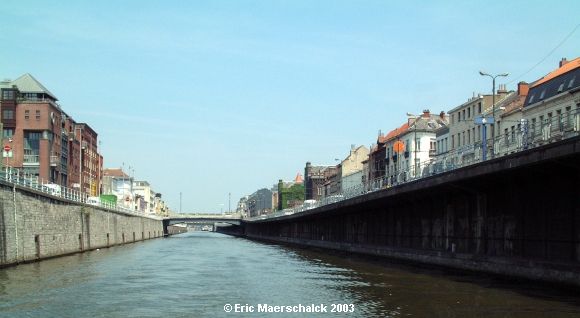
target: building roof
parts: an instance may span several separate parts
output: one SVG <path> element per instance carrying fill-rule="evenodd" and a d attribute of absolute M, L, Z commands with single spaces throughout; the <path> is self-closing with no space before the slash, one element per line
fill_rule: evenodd
<path fill-rule="evenodd" d="M 569 61 L 555 70 L 551 72 L 537 81 L 532 84 L 531 87 L 532 88 L 540 85 L 557 77 L 575 69 L 580 67 L 580 57 L 573 60 Z"/>
<path fill-rule="evenodd" d="M 301 174 L 299 173 L 298 173 L 295 178 L 294 183 L 298 184 L 302 184 L 303 182 L 303 178 Z"/>
<path fill-rule="evenodd" d="M 504 100 L 500 103 L 495 106 L 498 108 L 502 108 L 503 106 L 503 112 L 501 113 L 501 117 L 505 117 L 517 111 L 522 109 L 527 95 L 520 95 L 516 93 L 512 93 L 514 94 L 511 94 Z"/>
<path fill-rule="evenodd" d="M 379 142 L 383 143 L 396 138 L 405 133 L 409 130 L 409 125 L 408 123 L 404 123 L 403 125 L 391 131 L 385 136 L 379 137 Z"/>
<path fill-rule="evenodd" d="M 59 100 L 53 94 L 29 73 L 26 73 L 10 83 L 13 85 L 16 85 L 20 92 L 27 93 L 43 93 L 50 96 L 53 100 Z"/>
<path fill-rule="evenodd" d="M 4 80 L 0 81 L 0 89 L 5 88 L 3 89 L 8 88 L 12 88 L 11 80 Z"/>
<path fill-rule="evenodd" d="M 448 124 L 447 118 L 440 115 L 430 114 L 431 113 L 426 113 L 420 116 L 419 116 L 412 121 L 412 124 L 409 128 L 409 130 L 426 131 L 431 131 L 433 132 L 443 126 L 447 126 Z"/>
<path fill-rule="evenodd" d="M 562 65 L 556 70 L 547 75 L 541 79 L 533 83 L 529 90 L 527 97 L 524 104 L 524 108 L 534 104 L 537 104 L 557 95 L 570 91 L 576 90 L 580 88 L 580 57 L 573 60 Z"/>
<path fill-rule="evenodd" d="M 108 169 L 103 169 L 103 176 L 120 177 L 126 178 L 130 176 L 125 173 L 124 173 L 122 169 L 120 168 L 106 168 Z"/>

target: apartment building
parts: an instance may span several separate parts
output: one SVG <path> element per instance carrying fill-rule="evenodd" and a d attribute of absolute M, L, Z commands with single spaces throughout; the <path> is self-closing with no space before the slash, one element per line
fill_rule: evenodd
<path fill-rule="evenodd" d="M 76 123 L 61 107 L 56 96 L 30 74 L 25 74 L 13 81 L 7 80 L 0 83 L 1 94 L 0 104 L 3 129 L 2 141 L 4 146 L 10 146 L 11 150 L 1 161 L 5 165 L 19 169 L 26 175 L 64 186 L 78 189 L 93 195 L 97 194 L 100 187 L 102 156 L 97 152 L 97 133 L 90 129 L 90 136 L 81 134 L 82 128 L 89 125 Z M 90 137 L 92 147 L 89 152 L 83 141 L 87 141 Z M 87 156 L 93 157 L 94 161 L 82 160 Z M 81 175 L 86 177 L 81 180 Z"/>

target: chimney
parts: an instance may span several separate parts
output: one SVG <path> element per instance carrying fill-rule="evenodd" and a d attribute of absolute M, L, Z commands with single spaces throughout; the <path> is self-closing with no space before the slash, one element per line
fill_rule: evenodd
<path fill-rule="evenodd" d="M 566 58 L 562 58 L 560 62 L 559 63 L 559 67 L 561 67 L 568 63 L 569 61 L 568 62 Z"/>
<path fill-rule="evenodd" d="M 424 111 L 423 109 L 423 115 L 422 117 L 426 118 L 430 118 L 430 111 L 429 109 L 425 109 Z"/>
<path fill-rule="evenodd" d="M 507 92 L 506 88 L 506 84 L 500 84 L 498 90 L 497 89 L 497 94 L 506 94 Z"/>
<path fill-rule="evenodd" d="M 518 96 L 527 96 L 529 91 L 529 84 L 523 81 L 518 83 Z"/>

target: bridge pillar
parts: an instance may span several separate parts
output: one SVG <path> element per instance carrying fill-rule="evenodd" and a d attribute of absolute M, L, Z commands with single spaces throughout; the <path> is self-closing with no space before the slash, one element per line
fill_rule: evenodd
<path fill-rule="evenodd" d="M 168 228 L 170 221 L 169 219 L 164 219 L 163 222 L 163 236 L 167 236 L 169 235 L 168 230 Z"/>

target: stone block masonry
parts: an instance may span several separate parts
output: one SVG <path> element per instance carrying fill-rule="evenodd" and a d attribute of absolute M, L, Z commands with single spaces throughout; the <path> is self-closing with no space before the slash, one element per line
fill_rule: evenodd
<path fill-rule="evenodd" d="M 6 266 L 106 247 L 159 237 L 163 237 L 163 227 L 162 220 L 150 217 L 129 215 L 94 206 L 82 204 L 50 196 L 46 194 L 0 182 L 0 267 Z"/>

